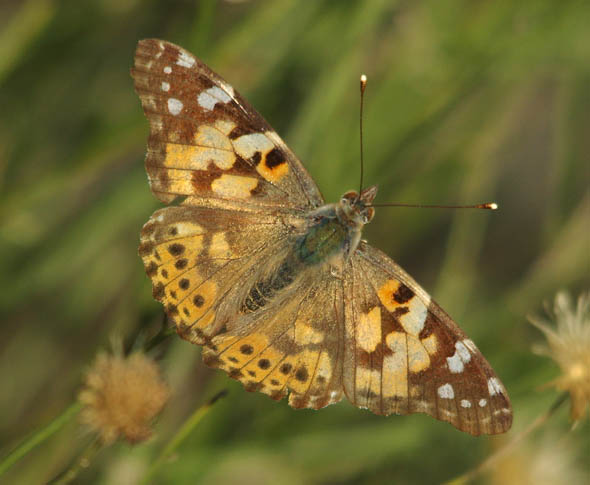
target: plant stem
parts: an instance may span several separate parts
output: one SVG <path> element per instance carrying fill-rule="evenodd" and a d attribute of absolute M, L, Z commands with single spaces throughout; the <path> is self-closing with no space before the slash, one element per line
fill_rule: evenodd
<path fill-rule="evenodd" d="M 559 408 L 569 397 L 569 392 L 562 392 L 557 398 L 548 410 L 539 416 L 526 428 L 518 434 L 509 442 L 504 446 L 492 454 L 476 467 L 465 473 L 445 483 L 447 485 L 462 485 L 468 483 L 503 457 L 509 452 L 526 437 L 545 423 Z"/>
<path fill-rule="evenodd" d="M 77 401 L 72 404 L 59 416 L 54 419 L 44 427 L 35 432 L 0 461 L 0 476 L 4 474 L 8 469 L 36 447 L 45 441 L 65 425 L 73 417 L 81 410 L 81 404 Z"/>
<path fill-rule="evenodd" d="M 95 438 L 88 446 L 76 461 L 75 461 L 73 465 L 64 472 L 49 482 L 48 485 L 66 485 L 72 482 L 78 475 L 81 470 L 89 467 L 92 460 L 95 456 L 103 447 L 99 439 Z"/>
<path fill-rule="evenodd" d="M 172 328 L 163 327 L 153 338 L 146 343 L 144 348 L 144 352 L 148 352 L 165 340 L 176 333 L 176 329 Z"/>
<path fill-rule="evenodd" d="M 205 404 L 195 410 L 195 411 L 186 421 L 170 441 L 165 447 L 149 469 L 141 482 L 143 484 L 148 484 L 161 466 L 189 435 L 209 411 L 216 401 L 223 397 L 228 393 L 225 389 L 219 392 Z"/>

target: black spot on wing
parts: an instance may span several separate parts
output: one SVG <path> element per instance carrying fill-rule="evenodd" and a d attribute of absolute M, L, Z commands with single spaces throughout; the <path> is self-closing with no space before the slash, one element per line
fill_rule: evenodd
<path fill-rule="evenodd" d="M 273 168 L 286 162 L 282 151 L 275 147 L 266 155 L 266 166 L 272 169 Z"/>
<path fill-rule="evenodd" d="M 401 283 L 395 293 L 393 293 L 392 297 L 395 302 L 399 304 L 403 304 L 410 300 L 414 297 L 414 292 L 408 287 Z"/>

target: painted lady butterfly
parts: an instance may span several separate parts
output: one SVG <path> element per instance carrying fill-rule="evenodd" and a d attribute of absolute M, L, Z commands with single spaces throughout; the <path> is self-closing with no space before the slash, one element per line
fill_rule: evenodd
<path fill-rule="evenodd" d="M 424 412 L 473 435 L 503 433 L 512 426 L 512 408 L 503 385 L 471 340 L 408 274 L 386 255 L 361 240 L 361 229 L 375 215 L 371 203 L 378 192 L 375 186 L 344 194 L 336 204 L 326 204 L 310 175 L 272 128 L 231 86 L 190 53 L 166 41 L 151 39 L 138 42 L 132 76 L 150 126 L 146 164 L 151 190 L 164 204 L 179 199 L 181 204 L 156 211 L 143 228 L 139 251 L 153 285 L 153 296 L 164 304 L 168 316 L 184 339 L 204 346 L 203 359 L 207 365 L 220 368 L 243 383 L 248 392 L 258 390 L 278 400 L 288 395 L 291 407 L 318 409 L 341 400 L 344 394 L 354 405 L 382 415 Z"/>

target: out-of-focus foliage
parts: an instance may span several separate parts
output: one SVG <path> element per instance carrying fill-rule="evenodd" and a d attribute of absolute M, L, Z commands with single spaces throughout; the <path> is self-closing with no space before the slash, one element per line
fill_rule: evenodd
<path fill-rule="evenodd" d="M 552 363 L 529 352 L 532 341 L 540 337 L 524 318 L 563 287 L 576 295 L 590 284 L 590 28 L 590 2 L 545 0 L 527 2 L 454 0 L 296 1 L 17 0 L 0 2 L 0 309 L 3 324 L 0 330 L 0 441 L 4 451 L 60 413 L 74 400 L 86 369 L 115 334 L 136 347 L 158 329 L 164 313 L 154 300 L 137 251 L 139 229 L 159 205 L 150 193 L 142 165 L 148 127 L 128 73 L 138 38 L 161 37 L 190 49 L 235 86 L 263 114 L 302 159 L 329 201 L 358 184 L 358 76 L 368 74 L 365 120 L 365 181 L 380 184 L 379 202 L 450 203 L 498 201 L 498 213 L 381 208 L 364 237 L 396 259 L 425 286 L 479 346 L 503 380 L 513 400 L 516 432 L 552 403 L 556 392 L 538 387 L 557 375 Z M 318 412 L 293 410 L 262 395 L 246 393 L 238 383 L 201 365 L 199 348 L 173 337 L 155 350 L 171 387 L 171 396 L 152 441 L 135 447 L 121 443 L 104 450 L 80 478 L 85 483 L 134 483 L 190 413 L 221 387 L 231 390 L 158 474 L 160 483 L 398 483 L 436 483 L 470 469 L 503 442 L 503 438 L 474 438 L 423 415 L 381 418 L 343 403 Z M 88 439 L 74 422 L 8 472 L 5 483 L 41 483 L 61 472 L 86 445 Z M 569 446 L 588 457 L 590 442 L 587 422 L 571 437 Z M 569 429 L 565 410 L 551 423 L 560 435 Z M 542 452 L 548 461 L 552 456 L 545 442 Z"/>

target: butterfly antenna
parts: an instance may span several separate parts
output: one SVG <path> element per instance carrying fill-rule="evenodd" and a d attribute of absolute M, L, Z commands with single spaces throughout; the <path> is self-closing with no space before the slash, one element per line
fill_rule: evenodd
<path fill-rule="evenodd" d="M 472 205 L 427 205 L 415 204 L 393 203 L 376 204 L 372 204 L 366 207 L 398 207 L 421 208 L 434 208 L 457 209 L 473 209 L 498 210 L 498 204 L 494 202 L 485 203 Z"/>
<path fill-rule="evenodd" d="M 367 82 L 367 78 L 365 74 L 362 74 L 360 78 L 360 114 L 359 118 L 360 138 L 360 179 L 359 198 L 362 191 L 363 185 L 364 164 L 363 155 L 363 116 L 364 94 Z"/>
<path fill-rule="evenodd" d="M 433 205 L 413 204 L 395 203 L 373 204 L 368 205 L 365 207 L 397 207 L 420 208 L 434 208 L 457 209 L 473 209 L 498 210 L 498 204 L 494 202 L 490 202 L 488 203 L 484 203 L 472 205 Z M 360 140 L 360 178 L 359 197 L 362 192 L 363 186 L 364 164 L 363 133 L 363 117 L 364 97 L 367 81 L 367 76 L 363 73 L 360 78 L 360 111 L 359 118 Z"/>

